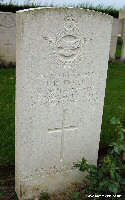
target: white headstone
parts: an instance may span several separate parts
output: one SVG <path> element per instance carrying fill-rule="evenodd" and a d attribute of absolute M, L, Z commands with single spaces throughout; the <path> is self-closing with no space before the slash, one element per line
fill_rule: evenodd
<path fill-rule="evenodd" d="M 115 18 L 113 18 L 112 31 L 111 37 L 110 48 L 110 57 L 111 61 L 113 59 L 115 59 L 116 50 L 117 44 L 118 35 L 119 27 L 119 20 Z"/>
<path fill-rule="evenodd" d="M 119 28 L 118 35 L 121 36 L 122 36 L 122 29 L 123 23 L 123 19 L 118 19 L 119 21 L 119 26 L 118 30 Z"/>
<path fill-rule="evenodd" d="M 5 12 L 0 12 L 0 63 L 3 62 L 7 63 L 10 62 L 15 62 L 16 60 L 16 15 L 15 13 Z"/>
<path fill-rule="evenodd" d="M 84 176 L 76 169 L 72 168 L 76 162 L 81 160 L 83 156 L 92 164 L 97 164 L 100 135 L 102 119 L 105 91 L 108 63 L 112 24 L 112 17 L 104 14 L 82 9 L 70 8 L 36 8 L 17 12 L 17 67 L 16 73 L 17 77 L 16 92 L 16 191 L 20 199 L 26 199 L 39 196 L 40 192 L 46 190 L 49 192 L 63 190 L 71 183 L 75 181 L 81 182 Z"/>
<path fill-rule="evenodd" d="M 122 37 L 123 42 L 122 47 L 121 57 L 121 61 L 124 61 L 125 63 L 125 17 L 123 20 L 123 24 Z"/>
<path fill-rule="evenodd" d="M 124 40 L 124 24 L 125 14 L 125 10 L 121 10 L 119 11 L 119 15 L 120 25 L 119 23 L 120 27 L 119 25 L 119 32 L 120 30 L 122 40 Z"/>
<path fill-rule="evenodd" d="M 125 10 L 120 10 L 119 13 L 119 17 L 117 18 L 121 19 L 125 18 Z"/>

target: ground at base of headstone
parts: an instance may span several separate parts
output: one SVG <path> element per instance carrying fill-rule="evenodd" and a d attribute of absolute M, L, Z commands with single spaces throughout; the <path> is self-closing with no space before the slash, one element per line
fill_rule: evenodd
<path fill-rule="evenodd" d="M 81 196 L 83 200 L 87 200 L 87 195 L 85 193 L 85 187 L 88 183 L 87 181 L 83 181 L 83 182 L 82 184 L 74 183 L 71 184 L 64 193 L 55 193 L 51 194 L 50 199 L 51 200 L 72 200 L 76 199 L 75 197 L 77 196 L 79 197 L 79 193 L 80 195 Z M 77 198 L 78 199 L 80 198 Z"/>
<path fill-rule="evenodd" d="M 88 184 L 89 186 L 89 182 L 84 180 L 82 184 L 75 183 L 75 182 L 70 185 L 66 190 L 66 191 L 61 193 L 57 192 L 50 195 L 46 195 L 48 194 L 46 193 L 41 193 L 41 198 L 29 199 L 26 200 L 78 200 L 82 198 L 82 200 L 92 200 L 95 198 L 88 198 L 88 196 L 85 192 L 85 188 Z M 15 190 L 15 175 L 14 177 L 15 171 L 15 167 L 14 165 L 10 165 L 6 167 L 4 166 L 0 166 L 0 200 L 18 200 Z M 107 153 L 107 148 L 101 148 L 100 146 L 98 154 L 98 160 L 97 165 L 98 165 L 103 162 L 102 161 L 104 157 Z M 81 198 L 75 198 L 75 196 L 79 197 L 78 196 L 79 193 Z M 48 196 L 48 198 L 46 197 Z"/>
<path fill-rule="evenodd" d="M 13 164 L 12 166 L 4 167 L 0 167 L 0 200 L 18 200 L 17 196 L 15 192 L 15 181 L 14 172 L 15 168 Z M 65 192 L 59 193 L 57 192 L 50 195 L 49 194 L 49 199 L 45 198 L 36 199 L 39 200 L 70 200 L 74 200 L 73 195 L 80 192 L 81 195 L 83 200 L 87 200 L 88 199 L 86 194 L 85 193 L 84 189 L 85 187 L 88 183 L 87 181 L 83 181 L 83 183 L 81 184 L 76 183 L 72 183 L 66 190 Z M 37 200 L 35 199 L 27 199 L 30 200 Z M 89 199 L 91 200 L 90 197 Z"/>
<path fill-rule="evenodd" d="M 14 173 L 15 169 L 14 165 L 11 165 L 6 167 L 4 166 L 5 167 L 0 167 L 0 200 L 16 200 L 18 199 L 15 192 L 15 180 Z"/>

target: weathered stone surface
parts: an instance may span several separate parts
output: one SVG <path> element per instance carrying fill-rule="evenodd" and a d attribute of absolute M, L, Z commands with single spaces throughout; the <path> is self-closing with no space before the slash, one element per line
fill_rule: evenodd
<path fill-rule="evenodd" d="M 77 170 L 72 168 L 75 163 L 81 160 L 83 156 L 92 164 L 96 165 L 97 161 L 100 136 L 105 91 L 108 63 L 112 24 L 112 17 L 104 14 L 82 9 L 66 8 L 40 8 L 36 9 L 31 9 L 17 12 L 17 57 L 16 59 L 17 65 L 16 104 L 16 191 L 20 199 L 27 199 L 40 194 L 40 191 L 48 190 L 50 192 L 58 190 L 64 190 L 71 182 L 78 181 L 82 181 L 83 175 Z"/>
<path fill-rule="evenodd" d="M 118 35 L 121 36 L 122 34 L 122 29 L 123 23 L 123 19 L 118 19 L 119 21 L 119 28 Z"/>
<path fill-rule="evenodd" d="M 7 63 L 10 62 L 15 62 L 16 60 L 16 15 L 15 13 L 5 12 L 0 12 L 0 63 L 3 62 Z"/>
<path fill-rule="evenodd" d="M 116 51 L 117 42 L 119 27 L 119 20 L 115 18 L 113 18 L 112 31 L 111 36 L 110 51 L 110 60 L 115 59 L 115 55 Z"/>
<path fill-rule="evenodd" d="M 125 10 L 120 10 L 119 13 L 119 19 L 121 19 L 125 18 Z"/>
<path fill-rule="evenodd" d="M 122 47 L 121 57 L 121 61 L 125 61 L 125 17 L 123 20 L 123 25 L 122 34 L 122 38 L 123 42 Z"/>
<path fill-rule="evenodd" d="M 121 35 L 122 40 L 124 36 L 123 30 L 124 32 L 123 28 L 124 24 L 123 25 L 123 21 L 125 17 L 125 10 L 120 10 L 119 13 L 119 31 Z"/>

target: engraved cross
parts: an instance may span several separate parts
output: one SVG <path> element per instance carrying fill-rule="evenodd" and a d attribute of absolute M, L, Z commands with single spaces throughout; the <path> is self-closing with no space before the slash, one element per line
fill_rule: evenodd
<path fill-rule="evenodd" d="M 62 128 L 48 129 L 48 132 L 52 133 L 56 132 L 60 132 L 61 130 L 61 148 L 60 157 L 60 161 L 64 160 L 63 159 L 64 145 L 64 131 L 68 130 L 71 131 L 78 130 L 78 127 L 76 126 L 69 126 L 65 127 L 64 124 L 66 117 L 66 111 L 68 110 L 64 110 L 63 113 Z"/>

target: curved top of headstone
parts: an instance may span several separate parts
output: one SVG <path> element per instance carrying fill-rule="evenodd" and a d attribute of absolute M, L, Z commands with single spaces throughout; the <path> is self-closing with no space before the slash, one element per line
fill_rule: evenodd
<path fill-rule="evenodd" d="M 34 12 L 40 10 L 40 11 L 51 10 L 58 10 L 56 11 L 61 10 L 65 10 L 63 11 L 67 10 L 71 10 L 72 9 L 73 10 L 85 12 L 89 14 L 96 15 L 94 14 L 99 15 L 106 16 L 108 18 L 112 19 L 113 17 L 112 16 L 105 13 L 100 12 L 98 11 L 81 8 L 69 7 L 39 7 L 37 8 L 33 8 L 21 10 L 20 10 L 15 13 L 28 12 Z"/>

